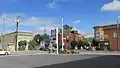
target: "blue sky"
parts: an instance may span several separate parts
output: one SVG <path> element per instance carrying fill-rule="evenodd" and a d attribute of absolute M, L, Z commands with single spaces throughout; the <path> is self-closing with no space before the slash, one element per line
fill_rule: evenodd
<path fill-rule="evenodd" d="M 63 16 L 64 18 L 64 24 L 72 25 L 73 26 L 78 29 L 81 33 L 92 33 L 93 29 L 93 26 L 98 25 L 111 24 L 116 23 L 116 20 L 119 19 L 120 13 L 120 1 L 118 0 L 82 0 L 0 0 L 0 19 L 1 23 L 3 19 L 4 18 L 6 22 L 5 28 L 6 32 L 10 32 L 15 30 L 15 24 L 14 20 L 17 15 L 21 16 L 20 26 L 19 30 L 24 31 L 31 31 L 37 33 L 43 33 L 44 28 L 49 29 L 47 30 L 49 33 L 50 28 L 57 27 L 61 26 L 60 25 L 60 16 Z M 2 29 L 0 30 L 1 32 L 2 30 Z M 1 25 L 2 26 L 2 22 Z M 1 29 L 2 27 L 0 27 Z"/>

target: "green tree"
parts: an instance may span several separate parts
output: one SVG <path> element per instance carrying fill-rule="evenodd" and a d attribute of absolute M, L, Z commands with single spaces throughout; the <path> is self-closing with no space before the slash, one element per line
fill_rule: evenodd
<path fill-rule="evenodd" d="M 36 34 L 38 35 L 35 35 L 34 39 L 37 43 L 37 47 L 39 45 L 41 40 L 42 40 L 42 38 L 40 34 Z"/>
<path fill-rule="evenodd" d="M 71 42 L 71 46 L 73 50 L 77 44 L 78 46 L 78 42 L 74 40 Z"/>
<path fill-rule="evenodd" d="M 92 43 L 93 37 L 89 37 L 87 38 L 83 39 L 88 42 Z"/>
<path fill-rule="evenodd" d="M 23 49 L 21 50 L 25 50 L 26 44 L 27 46 L 27 41 L 26 40 L 22 40 L 19 42 L 18 43 L 20 50 Z"/>
<path fill-rule="evenodd" d="M 78 43 L 78 47 L 80 50 L 80 47 L 85 45 L 85 43 L 81 40 L 79 40 Z"/>
<path fill-rule="evenodd" d="M 37 42 L 34 40 L 32 40 L 28 42 L 29 46 L 32 47 L 33 50 L 37 45 Z"/>
<path fill-rule="evenodd" d="M 42 39 L 42 40 L 50 37 L 48 36 L 50 35 L 45 34 L 41 35 Z"/>
<path fill-rule="evenodd" d="M 34 39 L 37 43 L 37 47 L 39 45 L 41 41 L 47 38 L 49 38 L 49 35 L 45 34 L 42 35 L 38 34 L 36 35 L 35 35 Z"/>
<path fill-rule="evenodd" d="M 92 46 L 98 46 L 99 42 L 99 41 L 94 38 L 93 38 L 92 42 Z"/>
<path fill-rule="evenodd" d="M 63 32 L 66 36 L 66 34 L 70 34 L 70 32 L 73 27 L 68 25 L 63 25 L 64 32 Z M 59 35 L 63 34 L 62 33 L 62 29 L 59 28 Z"/>

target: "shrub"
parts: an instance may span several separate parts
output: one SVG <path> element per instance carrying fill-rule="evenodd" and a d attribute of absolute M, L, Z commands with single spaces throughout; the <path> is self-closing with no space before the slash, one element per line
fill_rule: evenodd
<path fill-rule="evenodd" d="M 73 54 L 76 52 L 72 51 L 70 52 Z"/>
<path fill-rule="evenodd" d="M 61 49 L 59 52 L 61 54 L 66 54 L 68 52 L 66 50 L 62 51 Z"/>
<path fill-rule="evenodd" d="M 78 52 L 71 50 L 63 50 L 65 51 L 60 50 L 59 53 L 60 54 L 77 54 Z"/>
<path fill-rule="evenodd" d="M 70 52 L 66 52 L 69 54 L 70 54 Z"/>

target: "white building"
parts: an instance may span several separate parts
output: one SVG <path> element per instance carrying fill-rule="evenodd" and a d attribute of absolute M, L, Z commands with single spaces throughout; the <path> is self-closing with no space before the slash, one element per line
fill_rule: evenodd
<path fill-rule="evenodd" d="M 4 37 L 1 37 L 0 47 L 3 49 L 8 50 L 12 52 L 16 51 L 15 50 L 16 40 L 16 32 L 14 32 L 4 35 Z M 17 41 L 17 50 L 19 48 L 18 43 L 19 42 L 22 40 L 26 40 L 28 42 L 33 39 L 33 33 L 29 32 L 18 32 Z"/>

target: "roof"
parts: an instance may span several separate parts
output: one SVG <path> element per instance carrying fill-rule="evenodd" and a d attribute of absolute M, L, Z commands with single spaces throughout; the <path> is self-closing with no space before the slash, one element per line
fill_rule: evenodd
<path fill-rule="evenodd" d="M 79 31 L 75 28 L 72 28 L 71 31 Z"/>
<path fill-rule="evenodd" d="M 20 31 L 17 33 L 25 33 L 34 34 L 31 32 L 24 32 Z M 15 34 L 17 32 L 12 32 L 5 35 Z"/>
<path fill-rule="evenodd" d="M 107 24 L 109 25 L 97 26 L 92 27 L 95 29 L 96 28 L 100 28 L 111 27 L 118 25 L 116 24 Z M 119 25 L 120 27 L 120 24 Z"/>
<path fill-rule="evenodd" d="M 50 41 L 52 39 L 48 38 L 46 38 L 41 41 Z"/>

